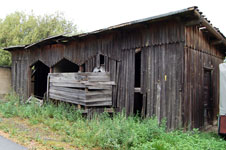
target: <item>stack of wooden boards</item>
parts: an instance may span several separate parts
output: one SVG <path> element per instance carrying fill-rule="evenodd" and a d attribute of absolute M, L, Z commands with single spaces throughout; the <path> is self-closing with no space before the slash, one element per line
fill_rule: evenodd
<path fill-rule="evenodd" d="M 82 72 L 80 73 L 49 73 L 48 78 L 48 86 L 47 88 L 48 98 L 63 101 L 72 103 L 84 106 L 111 106 L 112 104 L 112 88 L 115 84 L 115 82 L 114 81 L 110 81 L 110 73 L 108 72 L 96 72 L 98 73 L 90 72 Z"/>

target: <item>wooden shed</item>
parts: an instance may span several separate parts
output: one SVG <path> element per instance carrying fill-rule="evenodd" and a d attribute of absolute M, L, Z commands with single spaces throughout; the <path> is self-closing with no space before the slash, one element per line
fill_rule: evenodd
<path fill-rule="evenodd" d="M 138 112 L 143 116 L 147 117 L 155 115 L 160 119 L 166 118 L 168 128 L 172 129 L 180 127 L 197 128 L 210 124 L 217 119 L 219 99 L 219 72 L 218 65 L 225 59 L 226 41 L 224 35 L 208 21 L 196 7 L 192 7 L 186 9 L 144 19 L 134 21 L 91 32 L 68 37 L 63 35 L 47 38 L 33 44 L 21 46 L 17 46 L 4 48 L 12 53 L 12 84 L 15 91 L 26 98 L 33 94 L 39 97 L 43 97 L 50 85 L 46 86 L 53 80 L 47 82 L 51 76 L 60 76 L 66 73 L 73 75 L 74 82 L 82 82 L 83 86 L 89 82 L 86 73 L 92 75 L 94 68 L 102 67 L 110 77 L 107 82 L 115 82 L 111 86 L 110 105 L 105 103 L 98 106 L 86 106 L 87 100 L 84 100 L 84 107 L 88 112 L 97 111 L 101 112 L 105 108 L 109 108 L 119 111 L 125 110 L 128 116 Z M 64 87 L 63 91 L 69 91 L 68 87 Z M 77 103 L 75 98 L 69 102 Z M 84 77 L 80 76 L 78 72 L 82 72 Z M 84 83 L 81 79 L 86 78 Z"/>

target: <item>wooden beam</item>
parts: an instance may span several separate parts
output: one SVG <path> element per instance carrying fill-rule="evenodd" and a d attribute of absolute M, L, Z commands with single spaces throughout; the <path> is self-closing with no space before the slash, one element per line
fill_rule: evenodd
<path fill-rule="evenodd" d="M 218 45 L 223 43 L 223 41 L 221 40 L 217 40 L 210 43 L 213 45 Z"/>
<path fill-rule="evenodd" d="M 141 93 L 141 88 L 134 88 L 134 92 L 137 93 Z"/>
<path fill-rule="evenodd" d="M 199 17 L 199 19 L 186 22 L 185 25 L 186 26 L 192 26 L 201 24 L 202 21 Z"/>

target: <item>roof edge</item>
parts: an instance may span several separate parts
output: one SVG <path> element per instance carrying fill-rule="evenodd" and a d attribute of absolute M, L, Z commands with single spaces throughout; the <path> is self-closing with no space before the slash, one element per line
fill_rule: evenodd
<path fill-rule="evenodd" d="M 18 45 L 14 46 L 4 47 L 3 50 L 10 51 L 18 49 L 23 49 L 27 46 L 25 45 Z"/>
<path fill-rule="evenodd" d="M 201 21 L 199 22 L 204 26 L 205 26 L 207 30 L 213 34 L 218 40 L 222 41 L 222 42 L 226 47 L 226 40 L 224 35 L 218 30 L 216 30 L 216 28 L 210 24 L 208 20 L 203 17 L 197 9 L 194 10 L 195 15 L 197 15 L 199 17 Z"/>

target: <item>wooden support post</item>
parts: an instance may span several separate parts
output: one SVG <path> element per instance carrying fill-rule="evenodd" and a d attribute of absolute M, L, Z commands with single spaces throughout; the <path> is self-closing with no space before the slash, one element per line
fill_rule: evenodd
<path fill-rule="evenodd" d="M 98 53 L 96 57 L 96 67 L 100 67 L 100 54 Z"/>
<path fill-rule="evenodd" d="M 49 73 L 47 77 L 47 88 L 46 99 L 48 102 L 49 98 L 49 89 L 50 83 L 49 85 L 50 81 L 50 73 L 54 72 L 53 71 L 53 68 L 51 66 L 50 69 Z"/>
<path fill-rule="evenodd" d="M 81 64 L 79 67 L 79 72 L 83 72 L 84 70 L 83 66 Z M 78 109 L 81 109 L 81 105 L 78 104 Z"/>
<path fill-rule="evenodd" d="M 48 102 L 49 98 L 49 88 L 50 78 L 50 74 L 48 74 L 47 79 L 47 88 L 46 99 Z"/>
<path fill-rule="evenodd" d="M 88 93 L 88 88 L 85 88 L 85 93 Z M 85 106 L 85 110 L 89 109 L 87 108 L 89 107 Z"/>
<path fill-rule="evenodd" d="M 32 68 L 28 67 L 28 74 L 27 87 L 28 91 L 27 89 L 27 95 L 28 97 L 31 96 L 32 92 L 31 94 L 31 69 Z M 12 79 L 12 81 L 13 81 L 13 80 Z"/>

